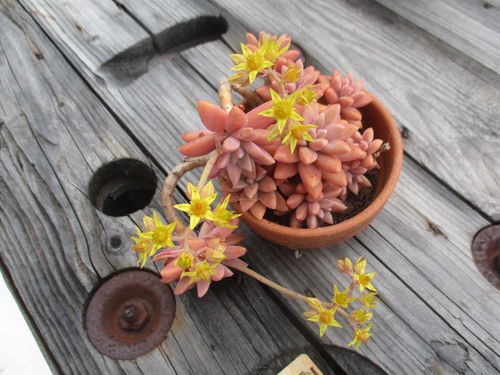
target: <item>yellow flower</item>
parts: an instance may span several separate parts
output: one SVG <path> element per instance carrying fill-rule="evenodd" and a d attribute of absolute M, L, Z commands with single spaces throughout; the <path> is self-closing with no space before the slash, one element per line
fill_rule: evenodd
<path fill-rule="evenodd" d="M 290 46 L 290 42 L 286 44 L 283 48 L 279 48 L 283 41 L 283 36 L 278 39 L 275 37 L 271 37 L 267 34 L 264 34 L 264 39 L 262 43 L 263 44 L 259 43 L 259 47 L 262 48 L 265 58 L 273 63 L 283 54 L 288 51 Z"/>
<path fill-rule="evenodd" d="M 308 85 L 297 91 L 297 104 L 301 105 L 305 105 L 304 106 L 317 100 L 317 93 L 313 90 L 311 89 L 315 86 L 311 85 Z"/>
<path fill-rule="evenodd" d="M 375 302 L 377 301 L 376 297 L 374 297 L 378 294 L 375 292 L 371 292 L 360 296 L 358 299 L 358 302 L 364 306 L 368 307 L 369 308 L 376 308 Z"/>
<path fill-rule="evenodd" d="M 151 256 L 159 249 L 161 248 L 175 246 L 171 239 L 172 234 L 175 228 L 176 224 L 175 222 L 170 224 L 164 224 L 155 211 L 153 214 L 153 221 L 152 225 L 150 224 L 144 226 L 149 228 L 153 227 L 150 230 L 152 233 L 153 248 L 150 255 Z M 151 219 L 145 215 L 144 220 L 146 223 L 146 219 Z"/>
<path fill-rule="evenodd" d="M 291 151 L 293 153 L 295 149 L 298 142 L 304 140 L 311 142 L 315 140 L 311 136 L 306 130 L 317 127 L 317 125 L 307 125 L 297 122 L 293 122 L 295 123 L 290 124 L 288 128 L 288 132 L 282 141 L 283 145 L 288 143 Z"/>
<path fill-rule="evenodd" d="M 201 219 L 214 220 L 215 218 L 211 210 L 211 203 L 215 200 L 217 193 L 214 193 L 207 196 L 202 197 L 199 191 L 192 183 L 190 187 L 188 184 L 188 194 L 190 197 L 190 203 L 180 204 L 174 205 L 173 207 L 181 211 L 189 213 L 190 219 L 190 229 L 193 229 L 197 226 Z"/>
<path fill-rule="evenodd" d="M 219 263 L 226 258 L 226 257 L 224 253 L 226 249 L 226 246 L 224 242 L 219 238 L 213 238 L 208 241 L 208 248 L 205 253 L 205 258 L 209 261 L 217 264 Z"/>
<path fill-rule="evenodd" d="M 310 310 L 306 311 L 303 315 L 307 317 L 310 317 L 317 314 L 318 308 L 319 308 L 323 305 L 322 304 L 320 300 L 316 298 L 309 297 L 307 298 L 306 299 L 306 303 L 307 302 L 310 308 Z"/>
<path fill-rule="evenodd" d="M 301 77 L 302 73 L 302 69 L 295 67 L 295 65 L 290 65 L 287 70 L 283 76 L 285 83 L 294 83 Z"/>
<path fill-rule="evenodd" d="M 215 208 L 213 212 L 215 219 L 211 219 L 217 226 L 222 227 L 232 228 L 236 228 L 238 226 L 229 224 L 232 220 L 242 215 L 240 214 L 233 214 L 233 211 L 227 210 L 227 208 L 230 198 L 230 194 L 228 194 L 224 200 L 224 201 L 219 203 Z"/>
<path fill-rule="evenodd" d="M 369 312 L 366 308 L 363 308 L 356 310 L 351 313 L 351 317 L 362 324 L 364 324 L 368 321 L 372 319 L 373 315 L 373 313 Z"/>
<path fill-rule="evenodd" d="M 245 71 L 248 73 L 249 83 L 252 84 L 257 75 L 264 69 L 273 65 L 273 62 L 269 61 L 265 56 L 265 51 L 262 46 L 255 51 L 250 50 L 245 44 L 241 43 L 242 54 L 234 54 L 230 55 L 232 60 L 236 65 L 229 69 L 235 71 Z"/>
<path fill-rule="evenodd" d="M 328 326 L 333 326 L 342 328 L 342 325 L 337 321 L 334 318 L 337 308 L 328 309 L 324 308 L 320 301 L 315 298 L 307 298 L 307 301 L 311 309 L 303 314 L 308 318 L 309 321 L 318 322 L 320 325 L 320 337 L 322 337 L 326 330 Z"/>
<path fill-rule="evenodd" d="M 188 251 L 183 251 L 178 257 L 175 262 L 175 264 L 179 267 L 184 270 L 191 268 L 193 264 L 194 258 L 194 256 Z"/>
<path fill-rule="evenodd" d="M 276 119 L 280 133 L 282 133 L 286 123 L 289 120 L 301 121 L 305 120 L 295 111 L 295 106 L 297 98 L 298 93 L 297 91 L 285 98 L 283 98 L 276 92 L 272 89 L 270 89 L 273 105 L 271 108 L 259 113 L 259 115 L 268 117 L 272 117 Z"/>
<path fill-rule="evenodd" d="M 141 263 L 141 267 L 143 267 L 148 257 L 153 256 L 157 250 L 161 248 L 174 246 L 171 237 L 177 223 L 164 224 L 155 211 L 152 217 L 144 216 L 143 223 L 145 229 L 144 233 L 137 227 L 137 237 L 131 237 L 135 244 L 131 249 L 140 253 L 139 259 L 139 263 Z"/>
<path fill-rule="evenodd" d="M 248 73 L 244 71 L 239 71 L 237 72 L 228 78 L 228 81 L 233 84 L 240 85 L 242 85 L 246 83 L 249 77 Z"/>
<path fill-rule="evenodd" d="M 357 272 L 352 275 L 358 281 L 360 288 L 360 292 L 363 292 L 364 288 L 366 288 L 377 293 L 377 289 L 371 284 L 371 281 L 376 274 L 376 271 L 368 274 L 365 273 L 366 264 L 366 260 L 364 258 L 360 257 L 357 261 L 354 267 L 354 271 Z"/>
<path fill-rule="evenodd" d="M 149 256 L 149 254 L 152 248 L 152 240 L 141 233 L 139 228 L 136 229 L 138 230 L 137 235 L 140 237 L 131 237 L 135 244 L 133 245 L 131 249 L 139 253 L 138 263 L 140 263 L 140 267 L 142 268 L 146 262 Z"/>
<path fill-rule="evenodd" d="M 205 184 L 206 185 L 202 188 L 198 190 L 196 186 L 191 183 L 188 182 L 186 185 L 186 190 L 188 198 L 191 199 L 192 197 L 193 190 L 197 190 L 201 198 L 205 198 L 214 194 L 215 190 L 214 186 L 212 181 L 210 180 L 209 182 Z"/>
<path fill-rule="evenodd" d="M 357 329 L 354 334 L 354 339 L 347 345 L 350 346 L 355 344 L 356 345 L 356 349 L 358 349 L 362 342 L 363 343 L 367 343 L 370 336 L 373 336 L 373 333 L 370 332 L 370 330 L 373 325 L 372 323 L 365 328 L 361 329 Z"/>
<path fill-rule="evenodd" d="M 338 268 L 340 272 L 347 274 L 352 274 L 353 270 L 353 266 L 351 260 L 348 258 L 346 256 L 344 260 L 338 260 Z"/>
<path fill-rule="evenodd" d="M 218 265 L 216 264 L 210 265 L 205 259 L 205 261 L 195 264 L 193 267 L 194 270 L 190 272 L 184 272 L 181 274 L 181 278 L 186 276 L 191 277 L 190 284 L 197 282 L 198 280 L 211 281 L 211 276 L 215 274 L 214 268 Z"/>
<path fill-rule="evenodd" d="M 344 308 L 348 308 L 348 304 L 353 301 L 357 299 L 348 297 L 349 287 L 345 288 L 344 292 L 340 292 L 337 288 L 336 284 L 334 284 L 334 296 L 332 300 L 333 302 L 339 306 Z"/>

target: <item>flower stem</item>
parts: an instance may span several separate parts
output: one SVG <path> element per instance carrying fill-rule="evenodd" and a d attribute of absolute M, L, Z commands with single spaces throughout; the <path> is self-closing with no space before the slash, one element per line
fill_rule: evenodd
<path fill-rule="evenodd" d="M 299 293 L 286 288 L 268 279 L 262 275 L 252 270 L 245 266 L 237 264 L 231 264 L 230 267 L 238 270 L 254 278 L 258 281 L 270 287 L 287 296 L 291 298 L 297 299 L 306 302 L 308 297 Z"/>
<path fill-rule="evenodd" d="M 273 80 L 278 84 L 279 89 L 279 93 L 282 98 L 287 97 L 287 93 L 285 88 L 283 80 L 278 77 L 275 71 L 271 69 L 267 69 L 266 71 L 268 76 L 270 79 L 270 84 L 271 84 Z"/>
<path fill-rule="evenodd" d="M 209 158 L 209 156 L 203 156 L 186 160 L 174 167 L 165 180 L 161 195 L 162 203 L 166 218 L 169 222 L 175 222 L 177 223 L 175 231 L 178 233 L 184 233 L 188 229 L 182 220 L 178 216 L 176 210 L 172 207 L 174 203 L 174 191 L 178 182 L 183 175 L 195 168 L 206 165 Z"/>
<path fill-rule="evenodd" d="M 264 102 L 264 100 L 252 90 L 247 87 L 244 87 L 237 85 L 232 84 L 232 89 L 243 97 L 244 101 L 239 104 L 244 104 L 246 112 L 250 109 L 252 109 L 258 106 Z"/>
<path fill-rule="evenodd" d="M 218 92 L 221 108 L 225 110 L 227 113 L 230 112 L 233 106 L 231 92 L 231 84 L 226 80 L 228 79 L 225 79 L 220 83 Z"/>
<path fill-rule="evenodd" d="M 297 299 L 306 302 L 308 297 L 299 293 L 286 288 L 268 279 L 262 275 L 250 269 L 246 266 L 237 263 L 233 263 L 227 266 L 238 270 L 244 273 L 262 283 L 276 290 L 282 294 L 294 299 Z M 354 322 L 348 313 L 338 306 L 337 310 L 345 319 L 354 330 L 358 329 L 356 322 Z M 335 304 L 321 301 L 321 304 L 326 308 L 330 309 L 336 306 Z"/>
<path fill-rule="evenodd" d="M 201 176 L 199 180 L 197 188 L 199 190 L 203 189 L 205 185 L 209 175 L 213 167 L 216 162 L 219 155 L 219 152 L 216 150 L 210 154 L 203 171 Z"/>
<path fill-rule="evenodd" d="M 355 330 L 358 328 L 357 323 L 353 321 L 350 315 L 345 311 L 341 308 L 339 307 L 337 310 L 337 312 L 341 314 L 351 327 Z"/>

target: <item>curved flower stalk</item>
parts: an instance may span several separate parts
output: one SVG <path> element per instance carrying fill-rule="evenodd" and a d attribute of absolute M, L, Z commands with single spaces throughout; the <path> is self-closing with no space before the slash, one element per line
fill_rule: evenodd
<path fill-rule="evenodd" d="M 347 258 L 338 262 L 338 270 L 349 277 L 349 284 L 344 288 L 334 285 L 331 299 L 325 302 L 287 289 L 252 270 L 241 258 L 248 250 L 240 244 L 243 235 L 235 233 L 241 215 L 228 208 L 229 202 L 260 219 L 269 211 L 278 216 L 290 214 L 290 226 L 313 228 L 334 223 L 334 214 L 347 209 L 345 202 L 349 194 L 357 194 L 371 183 L 364 174 L 378 166 L 376 156 L 380 153 L 382 143 L 370 128 L 363 129 L 362 116 L 358 109 L 373 99 L 361 89 L 362 82 L 355 82 L 351 75 L 343 76 L 336 72 L 329 76 L 323 76 L 311 66 L 304 67 L 297 51 L 290 49 L 291 39 L 285 35 L 275 37 L 261 32 L 258 38 L 247 33 L 247 44 L 241 44 L 241 53 L 231 55 L 234 74 L 221 84 L 219 91 L 220 107 L 205 101 L 198 102 L 199 116 L 206 129 L 182 134 L 185 144 L 178 149 L 187 159 L 173 169 L 165 181 L 162 199 L 166 216 L 171 223 L 164 223 L 157 213 L 143 218 L 143 230 L 138 228 L 132 249 L 139 254 L 139 262 L 142 268 L 149 258 L 164 264 L 161 273 L 163 283 L 176 283 L 174 294 L 180 295 L 196 287 L 199 298 L 205 296 L 211 284 L 232 275 L 235 268 L 287 296 L 305 302 L 310 308 L 304 314 L 308 320 L 318 323 L 321 337 L 328 327 L 344 327 L 344 321 L 353 329 L 353 340 L 348 344 L 358 347 L 369 340 L 377 292 L 372 283 L 375 273 L 366 273 L 366 260 L 362 257 L 354 264 Z M 186 184 L 187 203 L 173 204 L 173 191 L 183 174 L 201 165 L 205 167 L 197 185 Z M 251 108 L 232 104 L 231 89 L 240 93 Z M 219 198 L 210 179 L 219 178 L 222 193 Z M 189 227 L 178 217 L 177 210 L 189 215 Z M 249 85 L 262 84 L 253 91 Z"/>

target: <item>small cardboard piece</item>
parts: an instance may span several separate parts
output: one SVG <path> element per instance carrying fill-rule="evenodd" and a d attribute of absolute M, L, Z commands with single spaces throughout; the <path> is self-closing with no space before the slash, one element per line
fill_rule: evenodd
<path fill-rule="evenodd" d="M 285 368 L 276 375 L 324 375 L 319 369 L 313 362 L 309 356 L 305 354 L 301 354 Z"/>

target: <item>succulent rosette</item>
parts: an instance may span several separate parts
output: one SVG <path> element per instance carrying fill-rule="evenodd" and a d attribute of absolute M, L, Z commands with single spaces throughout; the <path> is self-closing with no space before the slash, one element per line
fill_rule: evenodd
<path fill-rule="evenodd" d="M 178 281 L 174 290 L 174 295 L 179 295 L 196 286 L 199 298 L 205 295 L 211 283 L 233 275 L 233 273 L 226 265 L 238 263 L 244 266 L 248 265 L 238 258 L 246 253 L 245 247 L 235 245 L 242 240 L 243 235 L 232 233 L 237 226 L 238 218 L 231 222 L 231 227 L 219 227 L 212 223 L 208 222 L 203 223 L 198 234 L 192 238 L 183 238 L 179 240 L 176 246 L 160 250 L 152 260 L 159 261 L 165 261 L 165 265 L 161 271 L 162 282 L 167 283 Z"/>
<path fill-rule="evenodd" d="M 231 203 L 237 203 L 242 212 L 248 211 L 260 220 L 268 211 L 278 215 L 290 212 L 290 226 L 311 228 L 336 223 L 333 214 L 347 209 L 345 202 L 350 194 L 357 195 L 362 188 L 370 187 L 371 183 L 366 174 L 379 166 L 375 157 L 383 142 L 375 138 L 372 128 L 363 129 L 362 114 L 358 109 L 370 103 L 374 99 L 362 88 L 363 82 L 354 80 L 352 74 L 343 76 L 336 70 L 329 76 L 323 75 L 312 66 L 304 67 L 298 51 L 290 49 L 291 39 L 286 35 L 276 37 L 261 32 L 258 38 L 247 33 L 247 44 L 241 44 L 242 54 L 231 55 L 236 73 L 229 79 L 235 87 L 247 87 L 258 80 L 260 84 L 254 91 L 261 99 L 261 104 L 247 113 L 235 105 L 229 112 L 207 102 L 200 102 L 198 107 L 201 120 L 207 130 L 185 133 L 183 138 L 188 142 L 179 149 L 186 156 L 202 155 L 216 150 L 219 155 L 210 175 L 220 177 L 222 191 L 232 194 Z M 281 184 L 292 186 L 284 189 L 288 194 L 279 189 Z"/>

